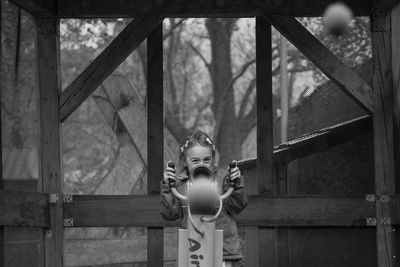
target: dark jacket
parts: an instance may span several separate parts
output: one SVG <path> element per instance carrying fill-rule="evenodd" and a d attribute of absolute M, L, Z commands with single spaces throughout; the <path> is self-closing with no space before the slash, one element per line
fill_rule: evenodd
<path fill-rule="evenodd" d="M 234 216 L 242 211 L 247 205 L 247 198 L 244 191 L 244 180 L 242 175 L 240 187 L 239 185 L 228 198 L 224 200 L 223 210 L 216 221 L 216 229 L 222 229 L 224 238 L 223 249 L 223 256 L 224 260 L 238 260 L 243 258 L 240 247 L 238 231 Z M 163 218 L 167 220 L 173 220 L 182 219 L 182 228 L 186 228 L 187 209 L 186 204 L 175 197 L 172 193 L 168 185 L 161 181 L 161 199 L 160 212 Z M 226 191 L 229 187 L 227 183 L 227 170 L 219 169 L 214 172 L 214 179 L 221 194 Z M 177 181 L 177 191 L 185 195 L 188 181 L 184 182 Z M 188 173 L 185 171 L 176 176 L 184 179 L 188 179 Z"/>

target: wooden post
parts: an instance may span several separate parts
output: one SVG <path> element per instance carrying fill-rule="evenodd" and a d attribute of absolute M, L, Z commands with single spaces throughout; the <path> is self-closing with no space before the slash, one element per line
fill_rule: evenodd
<path fill-rule="evenodd" d="M 2 152 L 3 148 L 2 139 L 2 127 L 1 104 L 2 102 L 0 101 L 0 189 L 4 189 L 3 182 L 3 170 L 2 165 L 3 167 L 2 160 Z M 0 226 L 0 266 L 4 266 L 5 264 L 5 243 L 4 226 Z M 0 34 L 1 32 L 1 25 L 2 17 L 1 12 L 0 13 Z M 0 55 L 2 55 L 2 50 L 0 45 Z M 1 89 L 0 91 L 0 99 L 1 101 Z M 1 59 L 0 61 L 0 67 L 1 65 Z M 0 8 L 0 12 L 1 10 L 1 6 Z"/>
<path fill-rule="evenodd" d="M 391 11 L 392 39 L 392 64 L 393 76 L 394 106 L 394 144 L 395 152 L 394 150 L 395 169 L 396 189 L 396 193 L 399 194 L 400 192 L 400 139 L 399 135 L 400 131 L 400 47 L 400 3 Z"/>
<path fill-rule="evenodd" d="M 147 91 L 148 130 L 148 143 L 147 147 L 148 151 L 148 194 L 159 194 L 160 184 L 163 174 L 163 98 L 163 49 L 162 22 L 149 36 L 147 40 Z M 164 259 L 163 234 L 163 227 L 148 227 L 148 266 L 162 267 Z"/>
<path fill-rule="evenodd" d="M 271 34 L 271 26 L 259 17 L 256 17 L 256 54 L 257 109 L 257 175 L 254 182 L 247 183 L 247 194 L 269 194 L 273 193 L 274 189 L 272 148 L 273 144 L 272 113 L 272 97 Z M 268 228 L 246 227 L 246 266 L 276 266 L 276 261 L 275 252 L 276 230 L 272 228 Z"/>
<path fill-rule="evenodd" d="M 42 180 L 39 190 L 45 193 L 51 193 L 62 194 L 63 180 L 61 169 L 59 111 L 58 98 L 61 91 L 59 56 L 59 44 L 58 21 L 54 16 L 46 15 L 36 16 L 37 30 L 37 78 L 39 91 L 38 104 L 40 124 L 39 159 L 39 176 Z M 45 257 L 45 266 L 63 266 L 63 207 L 61 202 L 51 204 L 50 211 L 50 229 L 45 229 L 46 232 L 44 245 Z"/>
<path fill-rule="evenodd" d="M 375 161 L 375 192 L 378 196 L 376 203 L 376 217 L 377 223 L 376 227 L 377 239 L 377 255 L 378 267 L 395 267 L 397 262 L 396 239 L 395 232 L 393 231 L 390 202 L 386 196 L 392 197 L 395 193 L 394 150 L 394 136 L 395 134 L 393 125 L 394 119 L 398 114 L 394 116 L 393 99 L 393 82 L 392 63 L 394 52 L 399 49 L 399 45 L 392 46 L 392 28 L 396 29 L 399 25 L 391 25 L 391 12 L 385 12 L 373 13 L 371 19 L 371 34 L 372 40 L 374 72 L 373 76 L 374 98 L 374 139 Z M 394 17 L 399 15 L 397 11 Z"/>

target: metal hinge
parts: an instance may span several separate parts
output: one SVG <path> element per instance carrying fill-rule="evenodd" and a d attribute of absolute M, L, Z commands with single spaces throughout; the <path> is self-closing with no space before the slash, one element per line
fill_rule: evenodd
<path fill-rule="evenodd" d="M 388 226 L 386 225 L 391 225 L 391 218 L 389 217 L 382 217 L 381 220 L 381 225 Z"/>
<path fill-rule="evenodd" d="M 73 218 L 65 218 L 64 221 L 64 227 L 73 227 Z"/>
<path fill-rule="evenodd" d="M 64 203 L 72 203 L 73 201 L 73 195 L 64 195 L 63 198 Z"/>
<path fill-rule="evenodd" d="M 379 201 L 381 203 L 388 203 L 390 200 L 390 196 L 385 194 L 378 195 L 370 194 L 366 194 L 365 197 L 365 201 L 369 203 L 373 203 L 377 201 Z"/>
<path fill-rule="evenodd" d="M 50 204 L 54 204 L 59 202 L 59 194 L 49 194 L 49 202 Z"/>
<path fill-rule="evenodd" d="M 366 194 L 365 197 L 365 201 L 369 203 L 371 203 L 375 202 L 376 199 L 374 194 Z"/>
<path fill-rule="evenodd" d="M 376 226 L 376 218 L 366 218 L 366 225 L 369 226 Z"/>
<path fill-rule="evenodd" d="M 389 195 L 381 194 L 379 197 L 379 201 L 382 203 L 388 203 L 390 201 L 390 197 Z"/>
<path fill-rule="evenodd" d="M 53 234 L 52 235 L 52 230 L 51 229 L 47 229 L 46 232 L 45 237 L 46 235 L 47 240 L 48 239 L 52 238 Z"/>

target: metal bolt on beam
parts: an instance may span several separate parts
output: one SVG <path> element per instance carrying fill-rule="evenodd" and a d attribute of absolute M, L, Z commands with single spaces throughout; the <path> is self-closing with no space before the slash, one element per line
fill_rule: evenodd
<path fill-rule="evenodd" d="M 64 220 L 64 227 L 73 227 L 73 218 L 67 218 L 65 219 Z"/>

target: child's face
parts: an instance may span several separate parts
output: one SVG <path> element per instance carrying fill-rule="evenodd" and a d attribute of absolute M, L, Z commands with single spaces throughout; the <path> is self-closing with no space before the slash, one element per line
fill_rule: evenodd
<path fill-rule="evenodd" d="M 200 165 L 206 166 L 210 169 L 212 168 L 213 160 L 211 147 L 207 146 L 197 145 L 190 148 L 186 151 L 186 162 L 189 172 L 190 172 L 196 167 Z"/>

